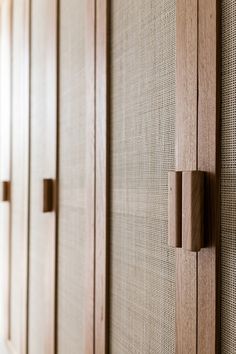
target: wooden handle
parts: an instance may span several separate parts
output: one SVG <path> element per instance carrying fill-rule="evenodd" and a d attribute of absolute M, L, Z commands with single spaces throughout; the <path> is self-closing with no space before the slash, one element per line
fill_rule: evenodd
<path fill-rule="evenodd" d="M 197 252 L 204 246 L 203 242 L 204 238 L 204 173 L 200 171 L 192 171 L 188 172 L 183 172 L 182 179 L 182 241 L 182 247 L 186 250 Z"/>
<path fill-rule="evenodd" d="M 10 200 L 10 182 L 8 181 L 2 181 L 2 196 L 1 200 L 4 202 L 9 202 Z"/>
<path fill-rule="evenodd" d="M 182 188 L 182 172 L 169 172 L 168 177 L 168 245 L 172 247 L 181 247 L 182 245 Z"/>
<path fill-rule="evenodd" d="M 54 183 L 53 179 L 44 179 L 43 182 L 43 211 L 44 213 L 48 212 L 52 212 L 54 209 Z"/>
<path fill-rule="evenodd" d="M 183 249 L 195 252 L 199 251 L 204 245 L 204 172 L 198 171 L 189 171 L 185 172 L 169 172 L 168 177 L 168 245 L 174 247 L 182 247 Z"/>

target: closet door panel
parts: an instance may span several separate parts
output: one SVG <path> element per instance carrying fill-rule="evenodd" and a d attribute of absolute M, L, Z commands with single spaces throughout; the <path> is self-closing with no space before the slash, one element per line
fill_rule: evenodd
<path fill-rule="evenodd" d="M 92 1 L 82 0 L 60 0 L 60 60 L 59 73 L 60 77 L 59 102 L 59 122 L 60 126 L 59 135 L 59 187 L 58 252 L 58 330 L 57 341 L 58 353 L 63 354 L 91 353 L 88 348 L 93 345 L 93 327 L 89 325 L 93 320 L 93 314 L 88 307 L 93 303 L 93 287 L 89 287 L 87 283 L 93 283 L 93 245 L 94 229 L 93 225 L 94 221 L 94 159 L 93 155 L 94 145 L 93 133 L 94 117 L 93 111 L 94 89 L 93 77 L 87 75 L 88 71 L 92 73 L 94 63 L 89 60 L 89 54 L 87 48 L 94 44 L 94 26 L 91 8 Z M 92 37 L 88 37 L 87 26 Z M 88 93 L 88 86 L 93 89 Z M 89 346 L 85 346 L 88 339 Z"/>
<path fill-rule="evenodd" d="M 29 0 L 14 1 L 13 8 L 13 58 L 12 62 L 13 68 L 12 93 L 13 97 L 12 106 L 12 175 L 11 202 L 12 202 L 11 213 L 11 280 L 10 287 L 11 291 L 10 296 L 10 342 L 16 354 L 26 354 L 26 348 L 27 304 L 27 293 L 28 239 L 28 218 L 29 162 Z"/>
<path fill-rule="evenodd" d="M 218 308 L 218 315 L 221 320 L 220 329 L 220 353 L 225 354 L 232 354 L 236 353 L 236 260 L 236 162 L 236 105 L 235 97 L 236 77 L 236 4 L 234 0 L 223 0 L 221 5 L 222 15 L 221 30 L 222 54 L 222 83 L 221 138 L 221 255 L 220 274 L 221 278 L 220 301 L 221 308 Z"/>
<path fill-rule="evenodd" d="M 57 131 L 57 110 L 56 106 L 57 94 L 57 0 L 32 0 L 31 8 L 31 135 L 30 191 L 30 244 L 29 251 L 29 354 L 54 354 L 55 316 L 55 260 L 56 226 L 56 215 L 55 210 L 43 213 L 43 179 L 49 179 L 56 180 L 56 169 L 57 147 L 56 139 Z"/>
<path fill-rule="evenodd" d="M 113 354 L 149 353 L 166 354 L 175 353 L 175 250 L 167 246 L 168 224 L 168 170 L 175 170 L 175 13 L 176 3 L 171 0 L 160 1 L 140 0 L 115 0 L 111 2 L 110 55 L 110 114 L 109 127 L 110 168 L 109 233 L 110 242 L 109 317 L 109 351 Z"/>
<path fill-rule="evenodd" d="M 84 290 L 86 273 L 85 262 L 86 257 L 85 246 L 86 239 L 85 226 L 85 216 L 86 212 L 85 203 L 86 192 L 85 187 L 86 179 L 86 114 L 85 69 L 85 30 L 86 0 L 62 0 L 60 7 L 60 123 L 59 172 L 60 176 L 59 191 L 59 246 L 58 269 L 58 353 L 84 353 L 85 323 L 85 317 L 84 308 L 86 295 Z"/>
<path fill-rule="evenodd" d="M 0 286 L 1 290 L 0 295 L 0 339 L 9 340 L 9 286 L 10 238 L 10 201 L 2 202 L 2 181 L 10 181 L 11 177 L 10 161 L 11 147 L 11 0 L 4 0 L 1 2 L 0 35 L 0 50 L 1 60 L 0 75 L 1 79 L 0 96 L 0 194 L 1 192 L 0 201 Z"/>

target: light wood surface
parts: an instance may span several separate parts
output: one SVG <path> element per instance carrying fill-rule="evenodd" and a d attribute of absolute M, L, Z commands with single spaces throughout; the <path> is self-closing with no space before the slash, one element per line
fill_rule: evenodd
<path fill-rule="evenodd" d="M 198 0 L 193 0 L 187 1 L 181 0 L 177 0 L 176 7 L 176 170 L 197 170 L 197 60 L 198 56 L 197 51 L 198 29 Z M 176 353 L 181 354 L 197 354 L 197 254 L 177 248 L 176 253 Z"/>
<path fill-rule="evenodd" d="M 12 18 L 12 61 L 12 91 L 12 124 L 12 128 L 11 167 L 11 181 L 5 181 L 5 200 L 11 202 L 11 218 L 10 267 L 9 322 L 9 335 L 8 348 L 11 348 L 11 352 L 22 354 L 26 353 L 27 301 L 27 263 L 28 259 L 27 255 L 28 241 L 28 178 L 29 136 L 29 4 L 28 0 L 14 2 L 14 6 Z"/>
<path fill-rule="evenodd" d="M 8 354 L 18 354 L 18 352 L 15 348 L 15 346 L 14 346 L 12 341 L 10 340 L 8 341 L 7 342 L 5 347 L 6 349 Z"/>
<path fill-rule="evenodd" d="M 217 298 L 217 282 L 216 278 L 217 262 L 217 248 L 219 236 L 219 212 L 218 201 L 219 197 L 218 174 L 219 161 L 217 149 L 219 133 L 218 120 L 220 99 L 219 94 L 218 37 L 219 26 L 217 26 L 219 13 L 217 0 L 204 1 L 200 0 L 198 4 L 198 38 L 196 42 L 198 46 L 198 102 L 197 111 L 198 115 L 196 136 L 197 136 L 196 162 L 191 168 L 206 171 L 205 198 L 205 248 L 201 249 L 199 253 L 191 256 L 189 252 L 185 252 L 185 259 L 180 250 L 177 254 L 177 277 L 180 277 L 177 287 L 177 353 L 217 353 L 217 320 L 216 316 Z M 178 96 L 180 104 L 183 95 L 183 108 L 184 106 L 186 92 L 178 90 L 180 76 L 177 68 L 177 128 L 178 132 L 186 131 L 186 125 L 184 126 L 178 106 Z M 180 46 L 179 40 L 184 41 L 178 33 L 179 21 L 182 22 L 181 13 L 177 3 L 177 66 L 182 63 L 182 67 L 187 69 L 179 59 L 178 54 Z M 182 316 L 188 310 L 189 316 L 194 308 L 191 324 Z M 181 269 L 184 263 L 187 269 L 192 269 L 192 277 L 188 271 L 187 277 Z M 184 307 L 187 294 L 191 300 L 191 309 Z M 179 0 L 179 5 L 191 7 L 190 3 Z M 191 279 L 193 287 L 191 291 L 187 284 Z M 177 168 L 187 169 L 188 166 L 179 166 L 177 157 Z M 181 72 L 189 72 L 183 68 Z M 194 125 L 191 131 L 196 131 Z M 179 307 L 183 309 L 182 314 Z M 187 153 L 186 158 L 189 158 Z"/>
<path fill-rule="evenodd" d="M 199 84 L 198 127 L 198 165 L 200 170 L 206 171 L 206 194 L 205 198 L 206 206 L 205 214 L 206 220 L 205 238 L 206 242 L 206 247 L 199 252 L 198 261 L 198 354 L 213 354 L 217 352 L 217 319 L 216 315 L 217 301 L 217 285 L 219 281 L 219 275 L 216 279 L 217 274 L 219 239 L 220 220 L 219 213 L 219 166 L 220 162 L 219 155 L 219 132 L 220 92 L 219 49 L 219 34 L 220 24 L 219 20 L 220 2 L 216 0 L 199 0 Z"/>
<path fill-rule="evenodd" d="M 55 269 L 56 233 L 56 212 L 43 213 L 42 208 L 43 195 L 42 182 L 45 178 L 56 180 L 57 170 L 57 76 L 57 0 L 32 0 L 31 9 L 31 122 L 30 138 L 31 142 L 30 181 L 30 213 L 29 280 L 29 328 L 28 344 L 29 354 L 54 354 L 55 344 Z"/>
<path fill-rule="evenodd" d="M 86 255 L 86 301 L 85 310 L 86 314 L 85 319 L 85 350 L 86 354 L 93 354 L 95 349 L 94 344 L 95 344 L 94 335 L 95 301 L 94 295 L 95 287 L 95 271 L 94 267 L 95 249 L 95 79 L 96 81 L 95 74 L 95 0 L 88 0 L 87 3 L 86 28 L 86 89 L 86 121 L 87 139 L 86 182 L 86 232 L 87 236 Z"/>
<path fill-rule="evenodd" d="M 11 0 L 5 0 L 1 2 L 0 41 L 0 75 L 1 79 L 0 94 L 0 181 L 10 181 L 11 179 L 10 157 L 11 151 L 11 48 L 11 18 L 12 14 L 11 9 Z M 0 286 L 1 290 L 0 295 L 0 338 L 5 340 L 9 338 L 9 320 L 10 278 L 10 203 L 0 202 Z"/>
<path fill-rule="evenodd" d="M 174 172 L 170 171 L 168 175 L 168 245 L 172 247 L 182 247 L 182 172 L 178 171 L 179 172 Z"/>
<path fill-rule="evenodd" d="M 1 341 L 0 342 L 0 353 L 3 354 L 10 354 L 9 349 L 6 343 L 7 342 Z"/>
<path fill-rule="evenodd" d="M 96 3 L 96 275 L 95 279 L 96 283 L 95 294 L 96 294 L 95 307 L 95 354 L 105 354 L 107 351 L 107 290 L 107 0 L 97 0 Z"/>
<path fill-rule="evenodd" d="M 204 234 L 204 173 L 200 171 L 190 171 L 186 172 L 183 172 L 182 179 L 182 185 L 183 189 L 182 194 L 182 226 L 183 234 L 182 245 L 183 249 L 196 252 L 200 250 L 203 246 Z"/>
<path fill-rule="evenodd" d="M 197 73 L 198 55 L 197 51 L 198 31 L 198 27 L 197 23 L 198 19 L 198 0 L 177 0 L 176 3 L 176 113 L 177 117 L 176 132 L 176 170 L 197 170 Z"/>

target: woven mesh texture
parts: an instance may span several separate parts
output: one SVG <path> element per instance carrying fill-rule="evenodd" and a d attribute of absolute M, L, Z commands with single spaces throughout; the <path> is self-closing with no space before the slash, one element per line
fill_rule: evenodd
<path fill-rule="evenodd" d="M 222 107 L 221 132 L 222 136 L 221 141 L 221 342 L 221 354 L 236 354 L 236 152 L 236 57 L 236 4 L 235 0 L 223 0 L 222 3 Z"/>
<path fill-rule="evenodd" d="M 85 187 L 86 135 L 86 104 L 85 65 L 85 34 L 86 0 L 60 0 L 60 7 L 61 16 L 60 21 L 60 117 L 59 176 L 60 189 L 59 200 L 59 245 L 58 268 L 58 354 L 66 354 L 85 353 L 85 318 L 84 314 L 85 304 L 85 278 L 86 274 L 85 261 L 86 252 L 85 247 Z"/>
<path fill-rule="evenodd" d="M 111 108 L 110 165 L 111 169 L 110 260 L 110 353 L 115 354 L 166 354 L 175 353 L 175 251 L 167 246 L 167 171 L 174 169 L 175 111 L 175 0 L 112 0 L 111 5 L 111 54 Z"/>

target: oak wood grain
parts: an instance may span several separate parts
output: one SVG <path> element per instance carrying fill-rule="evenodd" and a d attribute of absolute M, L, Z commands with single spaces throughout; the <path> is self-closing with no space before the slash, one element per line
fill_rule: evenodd
<path fill-rule="evenodd" d="M 94 291 L 95 293 L 95 268 L 94 270 L 95 262 L 95 79 L 96 81 L 95 72 L 95 7 L 96 3 L 95 0 L 88 0 L 87 3 L 86 28 L 86 79 L 86 106 L 87 110 L 86 119 L 87 140 L 86 177 L 86 231 L 87 236 L 86 257 L 86 270 L 87 274 L 86 289 L 86 300 L 85 333 L 85 350 L 86 354 L 93 354 L 95 350 L 94 344 L 95 344 L 94 336 L 95 300 Z"/>
<path fill-rule="evenodd" d="M 182 172 L 179 171 L 175 172 L 170 171 L 168 175 L 168 245 L 172 247 L 182 247 Z"/>
<path fill-rule="evenodd" d="M 197 170 L 197 81 L 198 59 L 198 49 L 197 45 L 198 37 L 198 0 L 191 0 L 187 1 L 183 0 L 177 0 L 176 5 L 176 113 L 177 117 L 176 132 L 176 166 L 177 170 Z"/>
<path fill-rule="evenodd" d="M 198 259 L 198 354 L 213 354 L 218 352 L 217 343 L 217 318 L 216 314 L 217 302 L 217 285 L 219 280 L 217 279 L 218 259 L 220 219 L 219 214 L 219 166 L 220 162 L 219 155 L 219 129 L 220 97 L 220 59 L 219 34 L 220 24 L 219 14 L 220 2 L 216 0 L 208 0 L 210 1 L 199 0 L 199 92 L 198 115 L 198 163 L 199 169 L 206 171 L 206 190 L 205 203 L 206 207 L 205 216 L 206 223 L 205 233 L 206 247 L 199 252 Z"/>
<path fill-rule="evenodd" d="M 11 147 L 11 63 L 12 47 L 11 43 L 12 29 L 12 5 L 11 0 L 3 0 L 1 4 L 0 33 L 0 75 L 1 79 L 0 92 L 0 181 L 11 181 L 11 167 L 10 163 Z M 9 329 L 10 325 L 10 259 L 10 211 L 11 207 L 10 203 L 0 203 L 0 288 L 2 289 L 0 293 L 0 338 L 5 340 L 9 339 L 10 333 Z"/>
<path fill-rule="evenodd" d="M 200 250 L 203 246 L 204 236 L 204 173 L 201 171 L 184 171 L 182 177 L 182 188 L 183 186 L 182 195 L 182 229 L 183 233 L 182 244 L 183 249 L 196 252 Z"/>
<path fill-rule="evenodd" d="M 95 279 L 96 284 L 95 291 L 96 296 L 95 327 L 95 353 L 100 354 L 105 354 L 107 351 L 107 290 L 107 0 L 97 0 L 96 3 L 96 275 Z"/>
<path fill-rule="evenodd" d="M 181 0 L 177 0 L 176 5 L 176 170 L 197 170 L 197 60 L 198 56 L 197 49 L 198 27 L 198 0 L 193 0 L 187 1 Z M 176 253 L 176 353 L 181 354 L 197 354 L 197 254 L 177 248 Z"/>

